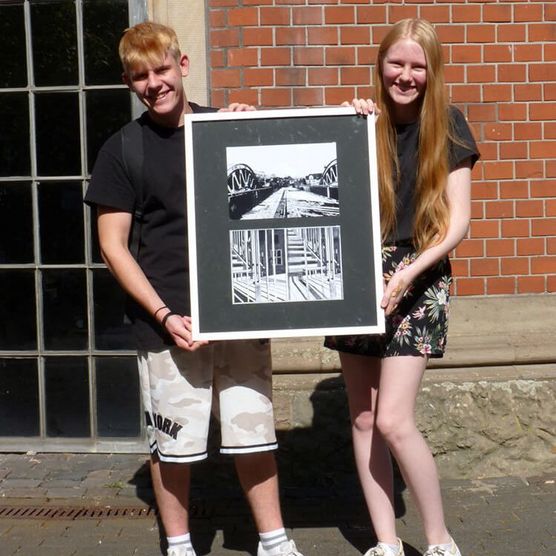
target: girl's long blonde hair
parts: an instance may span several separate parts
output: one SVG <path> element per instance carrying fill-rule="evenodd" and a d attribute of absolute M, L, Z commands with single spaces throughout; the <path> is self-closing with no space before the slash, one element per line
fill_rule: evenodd
<path fill-rule="evenodd" d="M 382 111 L 377 121 L 377 149 L 382 233 L 383 242 L 396 230 L 396 192 L 399 181 L 399 165 L 397 156 L 395 123 L 392 118 L 393 102 L 384 86 L 383 79 L 383 62 L 388 49 L 399 40 L 408 38 L 420 45 L 424 52 L 427 64 L 426 88 L 421 102 L 417 176 L 415 193 L 415 215 L 413 225 L 413 241 L 418 252 L 439 242 L 446 236 L 449 220 L 449 210 L 446 194 L 446 183 L 449 170 L 448 155 L 448 141 L 453 135 L 450 126 L 448 98 L 446 94 L 441 44 L 433 27 L 429 22 L 421 19 L 404 19 L 395 24 L 382 41 L 379 48 L 375 70 L 375 82 L 377 102 Z"/>

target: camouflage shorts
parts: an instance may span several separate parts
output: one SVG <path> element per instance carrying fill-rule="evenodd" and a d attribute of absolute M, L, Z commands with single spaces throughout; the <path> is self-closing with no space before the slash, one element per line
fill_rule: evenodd
<path fill-rule="evenodd" d="M 236 340 L 216 342 L 194 352 L 187 352 L 176 347 L 162 352 L 139 352 L 138 361 L 143 403 L 147 426 L 147 434 L 151 452 L 157 454 L 162 462 L 189 463 L 207 458 L 207 441 L 211 411 L 219 419 L 221 427 L 221 453 L 236 454 L 259 452 L 277 449 L 272 402 L 272 389 L 270 343 L 266 340 Z"/>

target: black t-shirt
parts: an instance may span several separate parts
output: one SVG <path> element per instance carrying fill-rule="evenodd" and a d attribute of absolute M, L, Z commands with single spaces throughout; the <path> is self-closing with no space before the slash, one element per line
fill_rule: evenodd
<path fill-rule="evenodd" d="M 413 233 L 413 219 L 415 212 L 415 201 L 414 196 L 418 163 L 419 129 L 419 121 L 396 126 L 397 142 L 397 152 L 400 174 L 400 182 L 396 193 L 397 205 L 397 228 L 387 242 L 403 242 L 411 240 Z M 471 158 L 472 167 L 480 156 L 474 139 L 465 118 L 459 109 L 451 105 L 450 109 L 451 127 L 458 143 L 449 141 L 449 171 L 453 171 L 465 158 Z"/>
<path fill-rule="evenodd" d="M 145 112 L 138 120 L 141 125 L 143 140 L 143 214 L 138 261 L 146 276 L 165 304 L 175 313 L 190 315 L 185 183 L 184 128 L 167 128 L 156 125 Z M 99 152 L 85 198 L 86 204 L 104 206 L 130 213 L 134 213 L 137 196 L 136 185 L 131 182 L 124 168 L 122 157 L 121 133 L 118 132 L 108 139 Z M 133 324 L 138 349 L 153 351 L 159 350 L 173 343 L 159 324 L 138 304 L 128 297 L 127 313 Z M 193 112 L 206 112 L 217 110 L 190 103 Z"/>

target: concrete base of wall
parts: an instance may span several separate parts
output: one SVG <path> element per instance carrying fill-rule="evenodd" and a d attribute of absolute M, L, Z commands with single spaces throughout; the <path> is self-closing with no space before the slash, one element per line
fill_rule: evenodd
<path fill-rule="evenodd" d="M 448 353 L 443 360 L 432 362 L 425 375 L 417 409 L 418 422 L 432 449 L 442 476 L 448 478 L 490 477 L 504 475 L 539 475 L 553 470 L 556 462 L 556 333 L 556 296 L 537 296 L 457 299 L 453 302 Z M 312 468 L 313 474 L 320 469 L 321 478 L 353 471 L 347 402 L 337 354 L 324 349 L 320 338 L 273 341 L 275 409 L 282 450 L 282 465 L 289 469 L 292 477 L 307 480 L 299 464 L 308 454 L 323 464 Z"/>

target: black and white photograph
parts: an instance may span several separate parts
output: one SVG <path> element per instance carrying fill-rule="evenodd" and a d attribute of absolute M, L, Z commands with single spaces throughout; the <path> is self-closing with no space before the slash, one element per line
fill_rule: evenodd
<path fill-rule="evenodd" d="M 350 107 L 186 114 L 185 119 L 186 206 L 188 222 L 188 250 L 192 335 L 195 340 L 213 340 L 315 336 L 342 334 L 378 334 L 384 332 L 384 313 L 380 307 L 383 287 L 374 117 L 361 117 Z"/>
<path fill-rule="evenodd" d="M 233 298 L 233 304 L 250 303 L 304 302 L 343 299 L 340 230 L 339 226 L 322 227 L 231 230 L 230 235 L 231 269 Z"/>
<path fill-rule="evenodd" d="M 231 219 L 247 220 L 260 219 L 335 216 L 339 215 L 338 180 L 336 147 L 335 143 L 320 143 L 230 147 L 226 149 L 227 163 L 227 178 L 229 213 Z"/>

